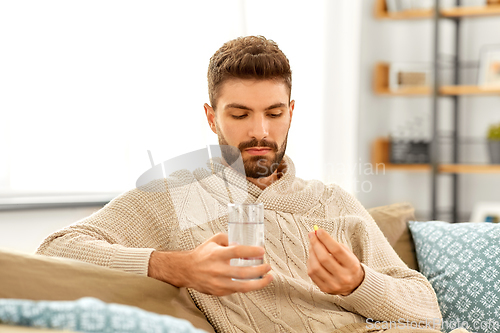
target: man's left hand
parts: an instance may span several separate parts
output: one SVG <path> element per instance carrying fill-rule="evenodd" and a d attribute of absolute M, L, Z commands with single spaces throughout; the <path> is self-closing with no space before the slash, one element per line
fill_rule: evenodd
<path fill-rule="evenodd" d="M 309 233 L 310 244 L 309 249 L 309 258 L 307 263 L 308 269 L 308 274 L 313 281 L 322 291 L 331 294 L 346 296 L 353 292 L 363 281 L 365 275 L 364 270 L 358 259 L 345 244 L 341 244 L 334 240 L 324 229 L 319 229 L 317 233 L 313 232 Z"/>

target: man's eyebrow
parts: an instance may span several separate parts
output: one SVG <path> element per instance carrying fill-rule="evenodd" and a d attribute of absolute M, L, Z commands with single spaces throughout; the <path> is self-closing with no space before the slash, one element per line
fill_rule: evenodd
<path fill-rule="evenodd" d="M 248 107 L 241 104 L 235 103 L 231 103 L 226 105 L 225 105 L 224 109 L 228 109 L 233 108 L 247 110 L 252 111 L 252 109 Z"/>
<path fill-rule="evenodd" d="M 270 106 L 265 109 L 266 111 L 282 107 L 286 107 L 286 104 L 281 102 L 280 103 L 276 103 Z"/>
<path fill-rule="evenodd" d="M 228 109 L 233 108 L 251 111 L 253 111 L 252 109 L 244 105 L 236 103 L 230 103 L 225 106 L 224 109 Z M 277 103 L 276 103 L 266 108 L 265 111 L 266 111 L 282 107 L 286 107 L 286 104 L 281 102 Z"/>

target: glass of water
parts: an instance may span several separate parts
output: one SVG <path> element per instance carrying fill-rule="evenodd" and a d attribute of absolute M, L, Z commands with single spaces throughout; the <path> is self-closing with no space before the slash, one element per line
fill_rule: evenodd
<path fill-rule="evenodd" d="M 229 245 L 233 244 L 264 247 L 264 207 L 262 203 L 258 203 L 254 204 L 228 204 L 228 237 Z M 255 266 L 263 264 L 263 257 L 257 258 L 237 258 L 229 260 L 232 266 Z"/>

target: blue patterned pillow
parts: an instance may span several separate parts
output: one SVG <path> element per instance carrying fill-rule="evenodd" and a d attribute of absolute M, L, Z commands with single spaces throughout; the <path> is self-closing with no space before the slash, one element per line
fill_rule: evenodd
<path fill-rule="evenodd" d="M 462 327 L 474 332 L 500 332 L 500 224 L 484 223 L 451 223 L 434 221 L 429 222 L 410 222 L 409 227 L 414 240 L 420 272 L 427 278 L 435 290 L 443 317 L 443 331 L 448 332 L 457 327 Z"/>
<path fill-rule="evenodd" d="M 87 297 L 74 301 L 37 301 L 10 299 L 0 299 L 0 323 L 27 326 L 32 326 L 40 328 L 52 328 L 83 332 L 116 333 L 148 333 L 152 332 L 165 333 L 201 333 L 206 331 L 194 328 L 189 321 L 169 316 L 152 313 L 130 306 L 106 303 L 94 298 Z"/>

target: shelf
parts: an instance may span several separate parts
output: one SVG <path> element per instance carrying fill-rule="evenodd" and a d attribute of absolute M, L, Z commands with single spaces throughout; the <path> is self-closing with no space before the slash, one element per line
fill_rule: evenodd
<path fill-rule="evenodd" d="M 424 19 L 432 18 L 434 15 L 434 9 L 418 10 L 407 10 L 399 12 L 391 13 L 387 11 L 385 0 L 377 0 L 375 6 L 375 16 L 377 19 L 390 20 L 401 20 Z M 440 13 L 442 17 L 452 18 L 473 17 L 482 17 L 500 15 L 500 5 L 487 5 L 489 6 L 475 7 L 463 7 L 442 9 Z"/>
<path fill-rule="evenodd" d="M 390 144 L 389 139 L 381 137 L 375 140 L 372 149 L 372 164 L 378 174 L 384 170 L 389 171 L 422 172 L 431 172 L 431 164 L 390 164 L 389 159 Z M 463 164 L 440 164 L 438 167 L 438 173 L 448 173 L 461 174 L 465 173 L 486 174 L 500 173 L 500 165 Z"/>
<path fill-rule="evenodd" d="M 448 96 L 471 95 L 500 95 L 500 88 L 489 89 L 476 86 L 442 86 L 439 90 L 440 95 Z M 375 89 L 375 93 L 379 95 L 396 96 L 431 95 L 431 89 L 428 87 L 416 87 L 414 88 L 408 88 L 400 89 L 397 91 L 391 91 L 389 88 Z"/>
<path fill-rule="evenodd" d="M 467 86 L 442 86 L 439 90 L 440 95 L 500 95 L 500 87 L 493 87 Z"/>
<path fill-rule="evenodd" d="M 489 6 L 477 7 L 464 7 L 445 9 L 441 10 L 441 16 L 446 17 L 452 18 L 465 17 L 480 17 L 493 16 L 500 15 L 500 5 L 487 5 Z"/>
<path fill-rule="evenodd" d="M 396 91 L 389 90 L 389 72 L 390 64 L 385 62 L 380 62 L 376 64 L 374 73 L 373 88 L 374 92 L 379 95 L 394 96 L 431 95 L 432 91 L 430 87 L 416 87 L 402 88 Z M 439 94 L 445 96 L 472 95 L 500 95 L 500 87 L 491 87 L 469 86 L 441 86 L 439 89 Z"/>
<path fill-rule="evenodd" d="M 483 174 L 491 174 L 500 173 L 500 165 L 479 165 L 471 164 L 473 165 L 457 164 L 442 164 L 438 166 L 438 173 L 445 173 L 462 174 L 466 173 Z M 384 169 L 390 171 L 396 171 L 419 172 L 427 172 L 431 171 L 431 165 L 427 164 L 398 164 L 384 163 Z M 380 162 L 379 163 L 378 169 L 379 173 L 382 169 L 382 166 Z"/>
<path fill-rule="evenodd" d="M 439 172 L 444 173 L 500 173 L 500 165 L 482 165 L 474 164 L 470 165 L 460 164 L 443 164 L 439 166 Z"/>
<path fill-rule="evenodd" d="M 398 164 L 384 163 L 385 169 L 385 170 L 392 171 L 399 171 L 418 172 L 427 172 L 431 171 L 431 166 L 427 164 Z M 380 172 L 380 168 L 378 168 L 379 173 Z"/>
<path fill-rule="evenodd" d="M 380 95 L 395 96 L 402 96 L 421 95 L 425 96 L 426 95 L 431 95 L 431 90 L 429 87 L 425 87 L 403 88 L 396 90 L 398 91 L 393 91 L 388 88 L 382 87 L 384 88 L 376 88 L 374 89 L 376 94 Z"/>

